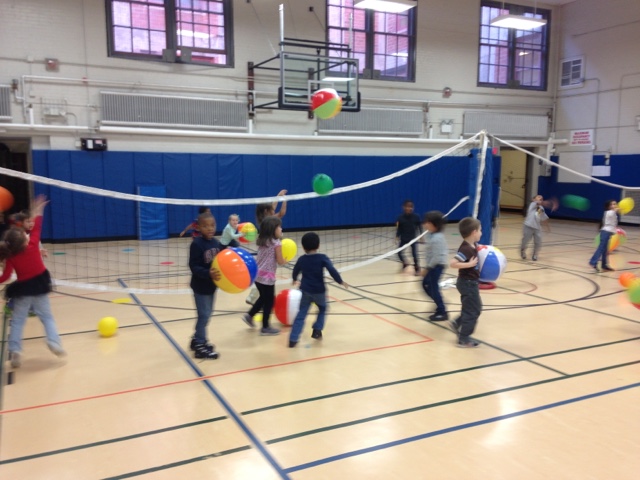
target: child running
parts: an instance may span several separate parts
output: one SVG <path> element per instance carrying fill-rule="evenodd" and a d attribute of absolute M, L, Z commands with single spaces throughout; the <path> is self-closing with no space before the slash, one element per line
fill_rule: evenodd
<path fill-rule="evenodd" d="M 299 284 L 302 294 L 299 311 L 293 323 L 289 339 L 289 347 L 292 348 L 296 346 L 299 340 L 311 302 L 316 304 L 319 310 L 316 321 L 313 325 L 311 337 L 317 340 L 322 340 L 322 331 L 324 327 L 326 314 L 326 289 L 324 281 L 324 269 L 326 269 L 337 283 L 348 289 L 348 286 L 342 279 L 339 273 L 334 267 L 330 259 L 324 254 L 318 253 L 320 242 L 319 236 L 313 232 L 303 234 L 301 241 L 305 254 L 298 259 L 294 267 L 292 276 L 294 285 L 298 284 L 297 279 L 299 274 L 302 274 L 302 280 Z"/>
<path fill-rule="evenodd" d="M 460 234 L 464 239 L 455 256 L 450 263 L 450 267 L 459 270 L 456 286 L 461 296 L 461 314 L 455 321 L 450 321 L 450 325 L 453 331 L 458 334 L 457 347 L 468 348 L 478 347 L 479 343 L 470 336 L 475 330 L 478 319 L 482 311 L 482 303 L 479 292 L 479 277 L 477 249 L 477 243 L 480 239 L 482 234 L 481 225 L 477 218 L 467 217 L 461 220 L 458 226 Z"/>
<path fill-rule="evenodd" d="M 599 243 L 597 248 L 590 260 L 589 264 L 596 272 L 600 271 L 598 267 L 598 261 L 601 260 L 601 269 L 605 271 L 615 271 L 608 263 L 608 252 L 609 240 L 616 232 L 618 221 L 618 216 L 619 210 L 618 203 L 614 200 L 608 200 L 604 205 L 604 213 L 600 224 Z"/>
<path fill-rule="evenodd" d="M 219 242 L 214 237 L 216 226 L 215 217 L 209 212 L 201 212 L 197 219 L 199 235 L 193 238 L 190 248 L 189 257 L 189 266 L 192 273 L 190 286 L 193 291 L 194 299 L 197 312 L 197 319 L 195 327 L 195 331 L 190 343 L 190 348 L 194 353 L 195 358 L 202 359 L 217 359 L 219 355 L 213 344 L 209 343 L 207 336 L 207 328 L 214 306 L 215 293 L 217 288 L 213 280 L 218 280 L 222 277 L 218 270 L 211 268 L 212 261 L 222 248 Z"/>
<path fill-rule="evenodd" d="M 425 292 L 436 304 L 436 310 L 428 319 L 432 321 L 441 321 L 448 320 L 448 316 L 440 290 L 439 282 L 448 262 L 448 248 L 445 236 L 443 232 L 446 222 L 442 213 L 438 211 L 430 211 L 425 214 L 423 220 L 423 226 L 428 232 L 426 235 L 426 269 L 422 285 Z"/>
<path fill-rule="evenodd" d="M 270 315 L 274 305 L 275 295 L 276 270 L 278 265 L 283 265 L 287 263 L 282 254 L 281 240 L 282 232 L 282 223 L 279 216 L 267 216 L 262 222 L 256 243 L 258 247 L 257 259 L 258 272 L 254 283 L 259 293 L 259 297 L 248 312 L 242 315 L 242 320 L 250 327 L 254 329 L 255 325 L 253 317 L 261 310 L 263 311 L 263 319 L 260 334 L 264 336 L 278 335 L 280 330 L 269 326 Z"/>
<path fill-rule="evenodd" d="M 19 368 L 22 364 L 22 339 L 25 322 L 31 308 L 41 321 L 45 329 L 48 347 L 55 355 L 60 357 L 66 355 L 62 345 L 52 313 L 48 294 L 53 289 L 49 271 L 45 267 L 39 247 L 42 227 L 42 217 L 45 207 L 48 202 L 44 196 L 38 196 L 32 201 L 30 211 L 35 220 L 29 237 L 22 228 L 13 227 L 6 231 L 0 246 L 0 261 L 5 260 L 5 267 L 0 279 L 0 283 L 5 282 L 15 270 L 18 279 L 7 287 L 7 296 L 12 299 L 13 308 L 9 339 L 9 358 L 13 368 Z"/>

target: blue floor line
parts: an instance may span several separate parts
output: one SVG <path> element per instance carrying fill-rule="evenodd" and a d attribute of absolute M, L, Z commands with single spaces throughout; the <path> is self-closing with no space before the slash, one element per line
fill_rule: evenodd
<path fill-rule="evenodd" d="M 257 437 L 242 420 L 239 415 L 230 405 L 222 395 L 212 384 L 208 379 L 203 379 L 204 384 L 220 403 L 224 409 L 250 440 L 255 447 L 272 466 L 277 472 L 281 478 L 289 480 L 290 478 L 284 469 L 277 463 Z M 205 373 L 201 371 L 193 361 L 153 315 L 148 310 L 140 301 L 135 294 L 129 294 L 132 298 L 154 324 L 174 347 L 198 377 L 204 377 Z M 123 288 L 129 288 L 120 278 L 118 281 Z"/>
<path fill-rule="evenodd" d="M 615 388 L 549 404 L 508 414 L 468 423 L 451 427 L 390 442 L 321 459 L 311 462 L 288 468 L 284 471 L 291 473 L 315 467 L 340 460 L 365 454 L 413 442 L 461 430 L 496 422 L 553 408 L 630 389 L 640 387 L 640 382 Z"/>

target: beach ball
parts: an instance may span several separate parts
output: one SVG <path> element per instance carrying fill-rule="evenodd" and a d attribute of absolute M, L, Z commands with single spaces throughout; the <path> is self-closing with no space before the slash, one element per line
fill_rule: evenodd
<path fill-rule="evenodd" d="M 254 224 L 250 222 L 246 222 L 238 224 L 238 231 L 244 234 L 242 237 L 239 237 L 239 241 L 242 243 L 249 243 L 255 241 L 257 237 L 257 230 Z"/>
<path fill-rule="evenodd" d="M 9 210 L 13 206 L 14 202 L 14 198 L 11 192 L 4 187 L 0 187 L 0 213 Z"/>
<path fill-rule="evenodd" d="M 620 284 L 625 288 L 629 288 L 632 282 L 637 278 L 633 273 L 629 272 L 624 272 L 619 275 L 618 279 Z"/>
<path fill-rule="evenodd" d="M 499 278 L 506 269 L 507 261 L 505 255 L 496 247 L 489 245 L 478 245 L 478 268 L 480 272 L 480 281 L 485 282 L 494 282 Z"/>
<path fill-rule="evenodd" d="M 297 246 L 295 242 L 290 239 L 286 238 L 281 240 L 281 244 L 282 254 L 285 260 L 289 261 L 294 258 L 297 252 Z"/>
<path fill-rule="evenodd" d="M 312 96 L 311 101 L 311 108 L 315 116 L 321 119 L 329 119 L 334 117 L 341 111 L 342 105 L 342 100 L 337 91 L 331 88 L 318 89 Z"/>
<path fill-rule="evenodd" d="M 278 320 L 284 325 L 291 326 L 300 308 L 300 303 L 302 295 L 302 291 L 295 289 L 285 289 L 276 296 L 275 303 L 275 314 Z"/>
<path fill-rule="evenodd" d="M 640 309 L 640 279 L 632 280 L 627 290 L 628 297 L 631 302 L 635 307 Z"/>
<path fill-rule="evenodd" d="M 590 202 L 587 198 L 575 195 L 564 195 L 561 199 L 561 204 L 565 207 L 575 209 L 581 211 L 587 211 L 590 207 Z"/>
<path fill-rule="evenodd" d="M 314 175 L 312 182 L 312 185 L 314 192 L 320 195 L 325 195 L 331 192 L 334 186 L 333 181 L 328 175 L 321 173 Z"/>
<path fill-rule="evenodd" d="M 220 280 L 213 281 L 217 287 L 228 293 L 239 293 L 250 287 L 256 277 L 257 271 L 257 264 L 253 256 L 245 250 L 240 248 L 229 247 L 216 255 L 210 267 L 218 269 L 221 275 Z"/>
<path fill-rule="evenodd" d="M 627 197 L 625 198 L 624 198 L 618 202 L 618 206 L 621 214 L 625 215 L 629 213 L 633 210 L 634 206 L 634 201 L 631 197 Z"/>
<path fill-rule="evenodd" d="M 108 316 L 103 318 L 99 320 L 97 328 L 99 333 L 102 337 L 110 337 L 114 335 L 117 331 L 118 327 L 118 322 L 116 318 Z"/>
<path fill-rule="evenodd" d="M 608 243 L 608 252 L 610 252 L 614 250 L 621 244 L 620 241 L 620 235 L 616 233 L 616 234 L 611 235 L 611 236 Z M 594 238 L 594 243 L 596 247 L 599 246 L 600 242 L 600 234 L 599 234 Z"/>

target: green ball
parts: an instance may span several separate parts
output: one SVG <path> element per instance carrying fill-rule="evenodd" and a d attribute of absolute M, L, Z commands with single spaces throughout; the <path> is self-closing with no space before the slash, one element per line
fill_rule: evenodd
<path fill-rule="evenodd" d="M 587 198 L 575 195 L 565 195 L 561 198 L 561 202 L 564 207 L 571 208 L 581 211 L 587 211 L 590 207 L 590 202 Z"/>
<path fill-rule="evenodd" d="M 320 195 L 325 195 L 331 192 L 334 186 L 333 181 L 328 175 L 320 173 L 314 176 L 313 179 L 312 184 L 314 192 Z"/>
<path fill-rule="evenodd" d="M 628 296 L 631 303 L 636 304 L 640 304 L 640 280 L 636 279 L 637 280 L 632 281 L 627 291 Z"/>

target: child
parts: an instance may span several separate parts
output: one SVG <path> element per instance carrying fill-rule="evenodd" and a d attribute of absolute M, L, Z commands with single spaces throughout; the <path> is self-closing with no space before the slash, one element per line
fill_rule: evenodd
<path fill-rule="evenodd" d="M 263 315 L 262 328 L 260 334 L 264 336 L 278 335 L 281 331 L 269 326 L 269 318 L 274 305 L 275 297 L 276 270 L 278 265 L 283 265 L 287 263 L 283 256 L 281 247 L 282 225 L 281 219 L 277 216 L 268 216 L 262 222 L 256 243 L 258 247 L 257 259 L 258 272 L 254 283 L 258 290 L 259 296 L 248 313 L 243 314 L 242 319 L 249 327 L 255 328 L 253 316 L 262 309 Z"/>
<path fill-rule="evenodd" d="M 261 203 L 256 206 L 256 225 L 259 229 L 263 220 L 268 216 L 277 216 L 281 219 L 285 216 L 287 209 L 287 202 L 283 201 L 279 211 L 276 212 L 278 202 L 277 201 L 270 203 Z M 252 306 L 254 304 L 259 295 L 257 288 L 253 285 L 248 296 L 244 302 Z M 283 189 L 276 196 L 282 196 L 286 195 L 287 191 Z"/>
<path fill-rule="evenodd" d="M 399 248 L 409 243 L 422 233 L 422 227 L 419 216 L 414 213 L 414 203 L 410 200 L 403 201 L 403 213 L 398 218 L 396 224 L 396 240 Z M 412 255 L 414 260 L 415 274 L 417 277 L 420 273 L 417 250 L 417 244 L 413 243 L 411 246 Z M 402 263 L 402 271 L 409 265 L 404 261 L 403 252 L 401 249 L 397 254 Z"/>
<path fill-rule="evenodd" d="M 198 217 L 185 227 L 183 231 L 178 236 L 183 237 L 188 231 L 192 231 L 192 237 L 197 237 L 201 235 L 198 229 Z M 210 208 L 206 207 L 199 207 L 198 211 L 198 215 L 205 213 L 210 213 Z"/>
<path fill-rule="evenodd" d="M 323 273 L 325 267 L 336 282 L 343 286 L 348 288 L 328 257 L 318 252 L 320 241 L 319 237 L 315 232 L 304 233 L 301 241 L 305 254 L 298 259 L 294 267 L 292 276 L 294 285 L 298 284 L 297 279 L 299 274 L 302 273 L 302 280 L 299 287 L 302 293 L 299 311 L 293 323 L 289 339 L 289 347 L 292 348 L 296 346 L 299 340 L 309 308 L 312 302 L 318 306 L 319 311 L 316 321 L 313 325 L 313 331 L 311 337 L 318 340 L 322 340 L 322 331 L 324 327 L 326 312 L 326 290 Z"/>
<path fill-rule="evenodd" d="M 532 257 L 532 261 L 537 261 L 542 239 L 541 230 L 541 224 L 546 225 L 547 232 L 549 231 L 548 222 L 549 217 L 546 214 L 545 207 L 550 208 L 554 211 L 557 209 L 557 204 L 544 200 L 542 195 L 535 195 L 528 208 L 527 214 L 524 221 L 523 228 L 523 235 L 521 243 L 521 258 L 526 260 L 526 248 L 532 237 L 534 241 L 534 251 Z"/>
<path fill-rule="evenodd" d="M 200 235 L 193 238 L 189 255 L 189 266 L 192 273 L 190 286 L 193 291 L 197 314 L 197 319 L 195 327 L 195 332 L 190 343 L 190 348 L 194 353 L 196 359 L 217 359 L 219 355 L 214 346 L 208 342 L 206 329 L 213 311 L 216 286 L 212 280 L 220 280 L 220 272 L 210 267 L 215 257 L 222 249 L 220 243 L 214 237 L 216 226 L 215 218 L 209 211 L 201 212 L 197 219 Z"/>
<path fill-rule="evenodd" d="M 237 229 L 239 221 L 239 217 L 236 213 L 229 216 L 228 223 L 225 227 L 222 233 L 220 240 L 223 249 L 229 246 L 234 247 L 239 247 L 239 241 L 235 240 L 245 235 L 242 232 L 238 232 Z"/>
<path fill-rule="evenodd" d="M 30 210 L 35 220 L 33 228 L 29 237 L 22 228 L 12 227 L 6 232 L 0 245 L 0 260 L 6 260 L 4 270 L 0 278 L 0 283 L 5 282 L 15 270 L 18 279 L 7 288 L 7 296 L 12 299 L 13 307 L 11 326 L 9 336 L 9 358 L 13 368 L 19 368 L 22 363 L 22 339 L 25 323 L 30 309 L 34 310 L 44 326 L 49 349 L 56 355 L 60 357 L 66 355 L 52 314 L 48 294 L 52 288 L 50 273 L 45 267 L 39 247 L 42 224 L 42 217 L 45 206 L 48 202 L 44 196 L 38 196 L 32 202 Z"/>
<path fill-rule="evenodd" d="M 480 239 L 482 234 L 481 225 L 477 219 L 470 217 L 462 218 L 458 226 L 460 234 L 464 239 L 449 267 L 459 269 L 458 279 L 456 285 L 461 297 L 461 312 L 456 321 L 450 321 L 450 326 L 458 335 L 457 347 L 468 348 L 476 347 L 480 344 L 469 336 L 475 331 L 477 322 L 482 310 L 482 303 L 479 292 L 479 271 L 476 267 L 478 263 L 477 250 L 477 243 Z"/>
<path fill-rule="evenodd" d="M 589 261 L 589 265 L 597 272 L 599 271 L 597 263 L 601 258 L 601 269 L 607 271 L 615 271 L 608 263 L 608 247 L 611 236 L 616 233 L 616 230 L 618 222 L 618 214 L 619 210 L 617 202 L 614 200 L 608 200 L 604 205 L 604 213 L 600 224 L 599 243 L 595 252 Z"/>
<path fill-rule="evenodd" d="M 442 273 L 446 267 L 448 254 L 448 248 L 445 236 L 443 232 L 445 224 L 445 220 L 442 212 L 436 211 L 430 211 L 425 214 L 423 220 L 424 228 L 429 232 L 426 236 L 426 270 L 422 285 L 425 292 L 436 304 L 436 312 L 428 318 L 432 321 L 440 321 L 449 320 L 440 290 L 439 283 Z"/>

